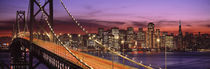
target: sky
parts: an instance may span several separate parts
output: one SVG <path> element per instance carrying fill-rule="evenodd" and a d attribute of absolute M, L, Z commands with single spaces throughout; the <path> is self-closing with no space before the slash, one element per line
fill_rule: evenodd
<path fill-rule="evenodd" d="M 160 29 L 160 31 L 164 32 L 175 33 L 175 35 L 178 31 L 179 20 L 181 20 L 182 24 L 182 31 L 185 32 L 190 32 L 195 33 L 199 32 L 204 33 L 210 33 L 210 0 L 63 0 L 68 9 L 71 13 L 81 24 L 83 26 L 91 33 L 96 33 L 98 27 L 108 29 L 112 27 L 118 27 L 121 29 L 125 29 L 128 27 L 134 27 L 134 28 L 136 32 L 139 27 L 143 27 L 145 31 L 146 29 L 147 31 L 147 24 L 152 21 L 155 25 L 155 29 Z M 29 0 L 0 0 L 0 36 L 6 36 L 11 35 L 12 31 L 12 26 L 15 22 L 16 18 L 16 11 L 19 10 L 25 10 L 27 13 L 28 11 Z M 66 12 L 62 6 L 60 2 L 60 0 L 55 0 L 53 1 L 54 7 L 54 28 L 56 33 L 80 33 L 81 31 L 77 26 L 77 25 L 73 23 L 71 19 Z M 41 17 L 40 15 L 37 19 Z M 49 8 L 45 8 L 46 10 Z M 34 9 L 38 10 L 37 8 Z"/>

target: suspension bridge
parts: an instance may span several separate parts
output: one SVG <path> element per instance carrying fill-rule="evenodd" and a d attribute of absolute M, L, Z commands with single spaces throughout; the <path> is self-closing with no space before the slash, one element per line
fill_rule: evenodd
<path fill-rule="evenodd" d="M 17 11 L 16 24 L 14 25 L 13 34 L 13 41 L 10 45 L 11 55 L 11 68 L 14 69 L 35 69 L 40 63 L 45 64 L 48 68 L 59 69 L 137 69 L 133 67 L 132 67 L 122 64 L 108 60 L 91 55 L 77 51 L 72 49 L 61 41 L 55 33 L 55 31 L 53 28 L 53 0 L 45 0 L 43 4 L 42 2 L 44 1 L 36 0 L 30 0 L 27 16 L 26 18 L 25 15 L 25 11 Z M 139 62 L 137 62 L 129 58 L 124 55 L 117 52 L 113 49 L 109 47 L 104 45 L 98 40 L 93 37 L 93 36 L 89 35 L 88 37 L 93 41 L 97 43 L 100 47 L 101 48 L 105 48 L 103 49 L 107 50 L 113 54 L 123 58 L 123 59 L 127 60 L 147 69 L 151 69 L 154 68 L 148 65 L 145 65 Z M 87 30 L 72 16 L 62 0 L 60 0 L 60 2 L 65 10 L 69 16 L 73 21 L 85 34 L 89 34 Z M 35 64 L 34 61 L 34 58 L 36 58 L 40 61 Z M 35 18 L 39 17 L 38 14 L 41 14 L 40 21 L 36 21 L 39 20 Z M 34 11 L 34 7 L 36 6 L 38 7 L 38 11 Z M 48 9 L 45 9 L 46 5 L 50 5 Z M 39 28 L 35 29 L 34 25 L 35 27 L 36 24 Z M 39 24 L 43 24 L 45 22 L 46 26 Z M 49 14 L 47 11 L 45 10 L 49 10 Z M 27 58 L 27 55 L 29 55 L 29 58 Z M 29 18 L 30 15 L 30 20 Z"/>

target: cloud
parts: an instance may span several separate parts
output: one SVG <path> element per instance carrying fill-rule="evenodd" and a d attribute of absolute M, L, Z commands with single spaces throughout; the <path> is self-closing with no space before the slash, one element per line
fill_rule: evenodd
<path fill-rule="evenodd" d="M 114 21 L 99 21 L 101 20 L 97 21 L 96 19 L 96 22 L 103 23 L 115 24 L 119 25 L 126 24 L 124 22 Z"/>
<path fill-rule="evenodd" d="M 210 24 L 209 24 L 207 25 L 205 26 L 209 28 L 210 28 Z"/>
<path fill-rule="evenodd" d="M 189 24 L 188 24 L 184 26 L 191 27 L 193 26 Z"/>
<path fill-rule="evenodd" d="M 83 24 L 93 24 L 100 25 L 108 27 L 117 26 L 125 24 L 125 22 L 115 21 L 107 21 L 103 20 L 89 19 L 78 19 L 79 22 Z"/>
<path fill-rule="evenodd" d="M 137 18 L 139 18 L 149 20 L 155 20 L 153 18 L 142 16 L 137 16 Z"/>
<path fill-rule="evenodd" d="M 94 26 L 95 27 L 109 27 L 107 28 L 111 27 L 118 26 L 125 24 L 125 22 L 115 21 L 107 21 L 103 20 L 89 19 L 77 19 L 78 22 L 82 24 L 81 25 L 85 26 L 86 27 Z M 77 25 L 71 20 L 66 19 L 64 20 L 54 20 L 54 23 L 58 25 L 62 25 L 60 24 L 67 25 Z"/>
<path fill-rule="evenodd" d="M 77 19 L 78 21 L 81 25 L 82 26 L 88 31 L 91 33 L 96 33 L 98 28 L 103 28 L 107 29 L 113 27 L 113 26 L 117 26 L 125 23 L 121 22 L 113 21 L 103 21 L 99 20 L 87 19 Z M 54 20 L 55 30 L 56 31 L 67 32 L 76 33 L 80 33 L 83 31 L 76 25 L 78 24 L 76 24 L 71 20 Z"/>
<path fill-rule="evenodd" d="M 200 26 L 205 27 L 210 28 L 210 24 L 204 24 Z"/>
<path fill-rule="evenodd" d="M 87 11 L 87 15 L 90 16 L 94 16 L 103 12 L 103 10 L 95 9 L 93 6 L 87 5 L 83 7 L 85 8 L 85 9 L 89 11 L 88 13 Z"/>
<path fill-rule="evenodd" d="M 183 23 L 187 25 L 185 26 L 189 25 L 191 25 L 191 27 L 197 27 L 204 28 L 205 27 L 210 28 L 210 20 L 197 20 L 195 21 L 184 21 Z M 189 27 L 190 26 L 188 26 L 188 27 Z"/>
<path fill-rule="evenodd" d="M 147 22 L 143 22 L 134 21 L 131 23 L 135 26 L 140 27 L 147 27 Z"/>
<path fill-rule="evenodd" d="M 84 6 L 84 8 L 88 10 L 92 10 L 94 8 L 92 6 L 88 5 Z"/>
<path fill-rule="evenodd" d="M 88 26 L 102 27 L 107 27 L 105 26 L 101 25 L 96 22 L 98 21 L 92 20 L 78 19 L 77 21 L 83 26 L 90 27 Z M 76 23 L 75 23 L 71 20 L 54 20 L 54 24 L 56 25 L 60 25 L 73 26 L 77 26 Z"/>
<path fill-rule="evenodd" d="M 102 10 L 96 10 L 89 12 L 88 15 L 91 16 L 95 16 L 97 14 L 102 13 Z"/>
<path fill-rule="evenodd" d="M 178 21 L 165 20 L 160 20 L 154 23 L 156 23 L 156 26 L 160 27 L 163 26 L 174 26 L 178 25 Z"/>
<path fill-rule="evenodd" d="M 6 31 L 11 30 L 12 30 L 12 25 L 16 22 L 13 20 L 7 20 L 3 21 L 0 21 L 0 30 L 8 30 Z"/>
<path fill-rule="evenodd" d="M 165 20 L 161 20 L 156 23 L 177 23 L 179 21 L 173 21 Z"/>

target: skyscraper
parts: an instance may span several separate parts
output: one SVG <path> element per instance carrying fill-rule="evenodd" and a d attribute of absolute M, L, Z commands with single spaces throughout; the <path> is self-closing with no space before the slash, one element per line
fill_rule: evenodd
<path fill-rule="evenodd" d="M 119 40 L 119 28 L 115 27 L 112 27 L 111 29 L 111 33 L 113 36 L 113 44 L 115 49 L 119 50 L 120 49 Z"/>
<path fill-rule="evenodd" d="M 166 37 L 168 34 L 168 32 L 162 32 L 161 41 L 161 46 L 160 46 L 162 49 L 165 48 L 166 44 L 165 46 L 166 41 Z"/>
<path fill-rule="evenodd" d="M 103 38 L 104 34 L 103 36 L 104 30 L 104 28 L 98 28 L 97 40 L 103 43 Z"/>
<path fill-rule="evenodd" d="M 126 43 L 128 46 L 128 48 L 132 48 L 130 47 L 134 46 L 134 42 L 135 44 L 134 39 L 134 31 L 133 27 L 129 27 L 127 28 L 126 37 Z"/>
<path fill-rule="evenodd" d="M 154 43 L 155 41 L 154 45 L 155 43 L 155 48 L 158 48 L 159 50 L 160 46 L 160 29 L 156 29 Z"/>
<path fill-rule="evenodd" d="M 148 26 L 148 28 L 146 38 L 146 44 L 147 48 L 153 48 L 153 44 L 154 30 L 154 24 L 153 23 L 149 23 Z"/>
<path fill-rule="evenodd" d="M 145 31 L 143 31 L 143 28 L 139 28 L 139 30 L 138 30 L 136 38 L 137 42 L 137 46 L 142 47 L 140 48 L 145 48 L 146 38 Z"/>
<path fill-rule="evenodd" d="M 175 48 L 174 45 L 174 39 L 173 35 L 166 35 L 165 38 L 165 44 L 164 45 L 168 48 L 170 49 L 168 50 L 173 50 Z"/>
<path fill-rule="evenodd" d="M 177 46 L 178 50 L 184 50 L 183 43 L 183 37 L 181 27 L 181 21 L 179 21 L 179 31 L 178 38 L 177 43 L 178 41 Z"/>
<path fill-rule="evenodd" d="M 98 34 L 100 38 L 102 38 L 104 30 L 104 28 L 98 28 Z"/>

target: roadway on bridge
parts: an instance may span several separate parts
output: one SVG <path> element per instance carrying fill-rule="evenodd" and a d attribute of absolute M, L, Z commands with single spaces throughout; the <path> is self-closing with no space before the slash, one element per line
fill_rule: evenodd
<path fill-rule="evenodd" d="M 78 58 L 79 56 L 79 59 L 83 59 L 81 60 L 95 69 L 137 69 L 126 65 L 121 64 L 116 62 L 112 63 L 112 61 L 101 58 L 94 56 L 84 53 L 70 49 Z M 80 66 L 84 67 L 85 66 L 81 64 L 83 63 L 79 63 L 79 61 L 75 58 L 63 47 L 54 43 L 50 42 L 37 39 L 34 39 L 33 42 L 34 43 L 43 48 L 58 55 L 67 60 L 71 62 Z M 30 39 L 28 38 L 24 38 L 28 40 Z"/>

